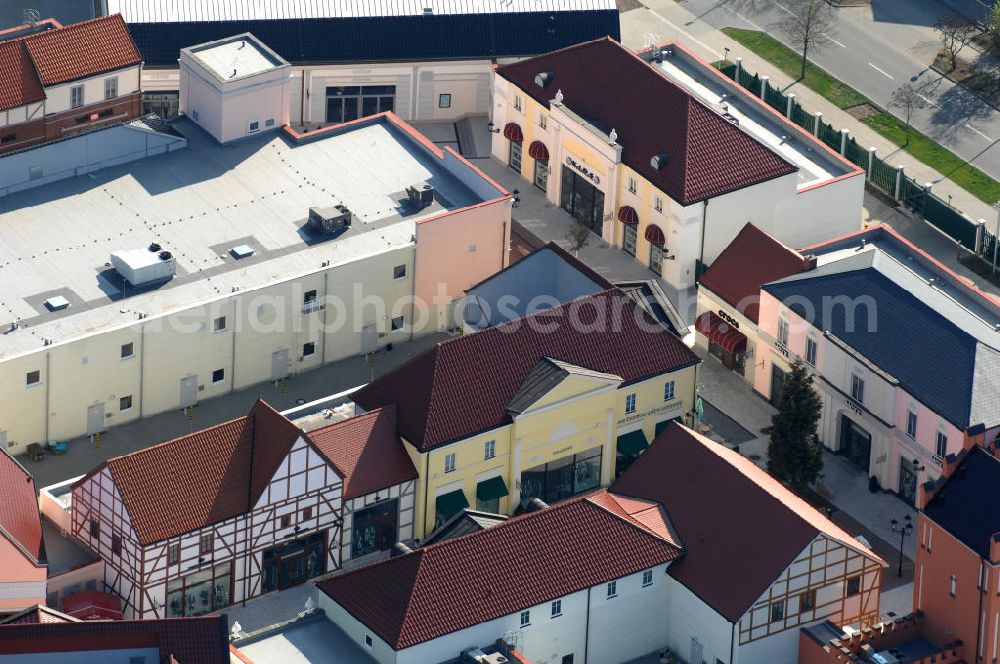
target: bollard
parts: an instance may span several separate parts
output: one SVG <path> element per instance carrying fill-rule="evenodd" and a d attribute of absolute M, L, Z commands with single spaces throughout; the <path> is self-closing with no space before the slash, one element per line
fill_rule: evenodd
<path fill-rule="evenodd" d="M 822 121 L 823 114 L 820 110 L 814 113 L 814 122 L 813 135 L 818 137 L 820 125 Z"/>
<path fill-rule="evenodd" d="M 904 166 L 900 164 L 897 168 L 896 178 L 894 190 L 893 199 L 898 202 L 900 200 L 901 188 L 904 175 Z"/>
<path fill-rule="evenodd" d="M 868 160 L 867 175 L 867 179 L 870 180 L 872 176 L 873 167 L 876 156 L 877 148 L 872 145 L 868 150 Z"/>
<path fill-rule="evenodd" d="M 786 118 L 790 120 L 792 119 L 792 113 L 794 106 L 796 94 L 790 92 L 787 96 L 786 114 Z"/>
<path fill-rule="evenodd" d="M 761 100 L 765 100 L 766 94 L 766 90 L 768 85 L 769 77 L 768 75 L 762 75 L 760 79 L 760 85 L 759 96 Z"/>
<path fill-rule="evenodd" d="M 849 133 L 849 129 L 843 128 L 845 129 L 841 129 L 841 141 L 840 152 L 841 156 L 845 156 L 846 150 L 847 140 Z"/>

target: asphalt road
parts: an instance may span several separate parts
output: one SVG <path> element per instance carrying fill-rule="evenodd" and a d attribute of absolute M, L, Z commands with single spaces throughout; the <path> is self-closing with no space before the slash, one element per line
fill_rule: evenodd
<path fill-rule="evenodd" d="M 995 178 L 1000 179 L 1000 113 L 973 95 L 927 68 L 941 44 L 932 27 L 938 17 L 957 9 L 978 17 L 985 11 L 980 0 L 872 0 L 871 6 L 836 9 L 834 27 L 828 32 L 829 44 L 811 53 L 810 59 L 841 80 L 855 88 L 880 105 L 899 115 L 901 111 L 892 101 L 893 94 L 905 83 L 912 82 L 921 96 L 921 107 L 913 110 L 912 125 Z M 715 28 L 736 27 L 766 31 L 781 39 L 780 21 L 791 11 L 794 2 L 777 0 L 684 0 L 683 6 L 700 20 Z"/>

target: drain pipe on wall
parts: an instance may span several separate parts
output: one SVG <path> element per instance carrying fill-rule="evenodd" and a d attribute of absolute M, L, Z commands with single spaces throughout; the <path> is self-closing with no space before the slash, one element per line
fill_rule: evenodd
<path fill-rule="evenodd" d="M 701 238 L 699 254 L 699 261 L 696 267 L 695 283 L 700 282 L 700 276 L 699 272 L 704 263 L 704 251 L 707 221 L 707 210 L 709 199 L 703 200 L 702 221 Z"/>
<path fill-rule="evenodd" d="M 589 646 L 589 629 L 591 610 L 590 608 L 591 604 L 591 595 L 592 587 L 588 587 L 587 592 L 587 605 L 586 614 L 585 631 L 584 654 L 583 660 L 584 664 L 588 664 Z"/>

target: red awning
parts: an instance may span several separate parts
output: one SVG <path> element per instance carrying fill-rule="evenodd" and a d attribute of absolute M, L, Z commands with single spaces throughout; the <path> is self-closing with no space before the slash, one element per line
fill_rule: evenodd
<path fill-rule="evenodd" d="M 71 616 L 84 620 L 120 620 L 122 616 L 121 604 L 119 599 L 113 595 L 95 590 L 93 591 L 83 591 L 64 597 L 61 601 L 62 611 Z"/>
<path fill-rule="evenodd" d="M 520 126 L 516 123 L 510 122 L 504 128 L 503 133 L 504 137 L 512 141 L 519 142 L 523 141 L 523 134 Z"/>
<path fill-rule="evenodd" d="M 530 157 L 538 161 L 547 161 L 549 158 L 549 154 L 545 145 L 541 142 L 536 140 L 530 144 L 528 153 Z"/>
<path fill-rule="evenodd" d="M 645 228 L 645 239 L 651 243 L 656 245 L 663 246 L 665 243 L 665 237 L 661 229 L 657 225 L 651 224 Z"/>
<path fill-rule="evenodd" d="M 716 314 L 712 312 L 706 312 L 696 319 L 695 329 L 729 353 L 740 353 L 746 351 L 747 338 Z"/>
<path fill-rule="evenodd" d="M 627 225 L 634 226 L 639 224 L 639 217 L 637 212 L 633 207 L 625 205 L 620 207 L 618 211 L 618 220 Z"/>

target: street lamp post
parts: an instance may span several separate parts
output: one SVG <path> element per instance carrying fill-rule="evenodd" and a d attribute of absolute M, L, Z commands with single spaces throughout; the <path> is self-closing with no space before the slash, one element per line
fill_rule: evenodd
<path fill-rule="evenodd" d="M 898 579 L 902 577 L 902 571 L 903 551 L 904 541 L 906 537 L 912 534 L 914 528 L 911 515 L 906 515 L 902 524 L 895 518 L 891 519 L 891 532 L 900 534 L 899 557 L 897 575 Z"/>

